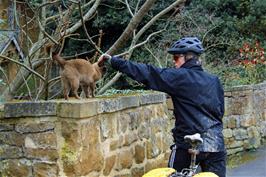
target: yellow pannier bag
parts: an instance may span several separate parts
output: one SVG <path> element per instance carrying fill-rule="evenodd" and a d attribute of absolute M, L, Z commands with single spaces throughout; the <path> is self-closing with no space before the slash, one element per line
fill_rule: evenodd
<path fill-rule="evenodd" d="M 171 174 L 175 172 L 175 169 L 171 168 L 159 168 L 152 170 L 142 176 L 143 177 L 167 177 L 171 175 Z"/>
<path fill-rule="evenodd" d="M 193 176 L 194 177 L 219 177 L 217 175 L 211 172 L 202 172 L 200 173 L 199 173 Z"/>

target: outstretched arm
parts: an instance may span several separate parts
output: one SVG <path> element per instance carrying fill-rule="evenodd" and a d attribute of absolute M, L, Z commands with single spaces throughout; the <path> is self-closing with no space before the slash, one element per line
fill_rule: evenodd
<path fill-rule="evenodd" d="M 100 62 L 106 60 L 110 63 L 113 68 L 125 74 L 135 80 L 142 83 L 151 89 L 168 93 L 169 94 L 175 94 L 176 89 L 178 89 L 179 82 L 181 77 L 181 73 L 182 73 L 180 69 L 170 68 L 164 68 L 164 69 L 156 67 L 151 65 L 140 63 L 138 63 L 122 59 L 118 57 L 110 57 L 110 56 L 105 59 L 101 59 L 101 56 L 98 62 Z"/>

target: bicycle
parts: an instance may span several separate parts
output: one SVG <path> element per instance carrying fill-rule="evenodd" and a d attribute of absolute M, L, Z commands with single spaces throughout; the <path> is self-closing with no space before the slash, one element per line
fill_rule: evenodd
<path fill-rule="evenodd" d="M 196 173 L 197 169 L 199 165 L 196 165 L 196 157 L 199 152 L 197 149 L 198 146 L 203 143 L 203 141 L 200 135 L 200 134 L 197 133 L 193 135 L 187 135 L 184 137 L 185 141 L 189 143 L 191 145 L 191 149 L 188 150 L 191 155 L 191 160 L 189 168 L 186 168 L 184 169 L 180 172 L 176 172 L 176 170 L 172 168 L 160 168 L 154 169 L 143 175 L 142 177 L 193 177 L 218 177 L 217 175 L 211 172 L 204 172 Z"/>

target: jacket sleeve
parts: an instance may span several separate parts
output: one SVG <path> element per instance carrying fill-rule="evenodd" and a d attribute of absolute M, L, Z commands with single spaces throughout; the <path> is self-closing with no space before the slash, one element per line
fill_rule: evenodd
<path fill-rule="evenodd" d="M 180 84 L 184 78 L 181 71 L 183 69 L 169 68 L 158 68 L 151 65 L 139 63 L 134 62 L 123 59 L 116 57 L 112 57 L 111 62 L 112 67 L 117 70 L 123 73 L 132 78 L 132 79 L 142 83 L 148 87 L 149 88 L 153 90 L 161 91 L 169 94 L 174 95 L 179 86 L 179 82 Z"/>

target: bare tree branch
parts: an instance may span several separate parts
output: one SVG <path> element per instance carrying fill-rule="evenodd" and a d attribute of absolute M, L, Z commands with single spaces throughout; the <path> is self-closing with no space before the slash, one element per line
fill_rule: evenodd
<path fill-rule="evenodd" d="M 155 59 L 158 63 L 160 68 L 161 66 L 162 68 L 162 65 L 160 61 L 153 53 L 146 45 L 145 48 L 150 54 L 151 54 L 154 59 L 155 57 Z"/>
<path fill-rule="evenodd" d="M 134 17 L 134 15 L 127 0 L 125 0 L 126 5 L 131 16 Z"/>
<path fill-rule="evenodd" d="M 103 53 L 94 42 L 90 36 L 87 31 L 83 17 L 83 14 L 80 2 L 78 4 L 80 15 L 82 25 L 84 30 L 87 37 L 90 42 L 90 43 L 100 54 L 104 54 Z"/>
<path fill-rule="evenodd" d="M 133 31 L 139 24 L 147 12 L 152 6 L 155 2 L 157 0 L 146 0 L 146 1 L 142 6 L 135 16 L 132 19 L 129 23 L 128 25 L 122 34 L 119 38 L 113 45 L 106 53 L 110 54 L 111 55 L 113 54 L 123 46 L 130 37 L 132 35 Z"/>
<path fill-rule="evenodd" d="M 40 79 L 44 81 L 46 79 L 44 77 L 32 69 L 25 65 L 17 61 L 6 56 L 0 55 L 0 58 L 2 58 L 10 61 L 19 65 L 23 67 L 40 78 Z"/>
<path fill-rule="evenodd" d="M 128 54 L 135 49 L 142 46 L 148 42 L 152 36 L 156 35 L 157 34 L 162 32 L 163 31 L 165 30 L 160 30 L 158 31 L 153 33 L 148 36 L 146 40 L 136 45 L 129 48 L 129 50 L 120 54 L 114 56 L 123 56 Z"/>
<path fill-rule="evenodd" d="M 96 11 L 98 7 L 100 4 L 101 0 L 96 0 L 94 4 L 90 10 L 85 14 L 83 18 L 85 22 L 89 19 L 90 19 L 91 15 L 92 17 L 93 15 Z M 82 24 L 81 20 L 79 21 L 74 25 L 70 28 L 66 30 L 66 34 L 74 33 L 74 32 L 82 26 Z"/>

